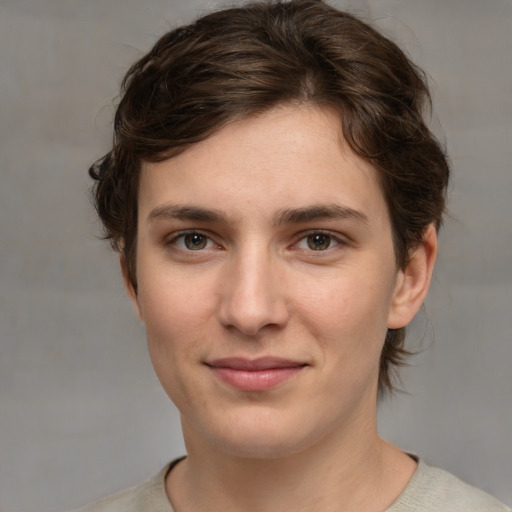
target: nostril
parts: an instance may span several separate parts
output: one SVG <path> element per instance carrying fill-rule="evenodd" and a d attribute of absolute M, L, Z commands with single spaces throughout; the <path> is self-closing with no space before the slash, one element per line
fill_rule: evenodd
<path fill-rule="evenodd" d="M 279 328 L 283 327 L 288 322 L 288 313 L 284 302 L 277 297 L 265 297 L 253 295 L 249 297 L 239 296 L 228 296 L 224 298 L 219 309 L 219 319 L 221 324 L 225 327 L 238 330 L 245 335 L 253 336 L 259 333 L 262 329 L 270 327 Z"/>
<path fill-rule="evenodd" d="M 233 265 L 226 270 L 223 281 L 219 283 L 220 301 L 218 312 L 220 323 L 225 327 L 236 329 L 247 336 L 255 336 L 263 329 L 269 327 L 282 327 L 287 323 L 288 313 L 283 294 L 283 281 L 272 278 L 277 271 L 272 255 L 268 250 L 268 242 L 261 243 L 261 240 L 253 239 L 239 247 Z"/>

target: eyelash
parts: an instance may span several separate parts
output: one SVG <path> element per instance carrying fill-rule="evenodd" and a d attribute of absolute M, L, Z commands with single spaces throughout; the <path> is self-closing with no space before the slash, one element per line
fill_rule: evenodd
<path fill-rule="evenodd" d="M 206 244 L 212 244 L 218 246 L 212 239 L 212 237 L 200 231 L 194 230 L 187 230 L 174 234 L 171 239 L 166 239 L 165 244 L 167 246 L 172 246 L 176 247 L 184 252 L 200 252 L 206 248 L 212 248 L 210 247 L 204 247 L 200 248 L 195 251 L 186 247 L 180 247 L 177 242 L 181 239 L 185 245 L 186 236 L 195 236 L 202 237 L 206 240 Z"/>
<path fill-rule="evenodd" d="M 311 230 L 299 234 L 291 246 L 294 249 L 315 253 L 324 253 L 330 250 L 334 250 L 340 246 L 345 246 L 349 243 L 339 236 L 324 230 Z M 196 230 L 187 230 L 176 234 L 172 238 L 165 240 L 165 245 L 175 247 L 184 252 L 201 252 L 206 249 L 212 248 L 212 244 L 218 248 L 220 246 L 214 242 L 211 236 L 200 231 Z M 178 245 L 178 241 L 182 240 L 184 245 L 187 236 L 195 236 L 202 237 L 205 242 L 205 246 L 197 248 L 196 250 Z M 307 240 L 311 237 L 324 237 L 328 239 L 328 247 L 315 249 L 310 246 Z M 301 242 L 308 244 L 308 248 L 302 247 L 298 247 Z"/>
<path fill-rule="evenodd" d="M 294 242 L 293 247 L 297 247 L 299 243 L 304 242 L 308 244 L 308 249 L 304 248 L 298 250 L 304 250 L 308 252 L 319 253 L 324 253 L 331 250 L 347 245 L 347 241 L 335 234 L 329 231 L 321 230 L 311 230 L 306 232 L 299 235 L 296 242 Z M 313 249 L 308 243 L 308 239 L 311 237 L 325 237 L 329 239 L 329 243 L 327 247 L 323 249 Z M 333 241 L 335 245 L 332 245 Z"/>

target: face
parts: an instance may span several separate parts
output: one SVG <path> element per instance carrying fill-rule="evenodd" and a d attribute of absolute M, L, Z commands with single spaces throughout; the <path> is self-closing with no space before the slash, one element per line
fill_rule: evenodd
<path fill-rule="evenodd" d="M 144 164 L 140 180 L 137 259 L 137 293 L 127 286 L 146 329 L 150 356 L 162 385 L 181 412 L 185 438 L 189 443 L 200 442 L 236 455 L 270 457 L 294 453 L 375 421 L 379 359 L 387 328 L 404 326 L 420 304 L 404 307 L 403 288 L 409 282 L 405 272 L 396 267 L 389 216 L 375 169 L 355 155 L 341 139 L 339 117 L 332 112 L 318 109 L 285 107 L 229 124 L 207 140 L 164 162 Z"/>

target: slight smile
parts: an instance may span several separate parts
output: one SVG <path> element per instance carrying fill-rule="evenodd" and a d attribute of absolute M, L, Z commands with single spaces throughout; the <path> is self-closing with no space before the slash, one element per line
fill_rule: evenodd
<path fill-rule="evenodd" d="M 214 373 L 218 377 L 225 383 L 237 389 L 244 391 L 263 391 L 271 389 L 286 381 L 294 376 L 309 365 L 307 364 L 280 358 L 266 357 L 256 359 L 234 358 L 227 358 L 219 359 L 205 363 Z"/>

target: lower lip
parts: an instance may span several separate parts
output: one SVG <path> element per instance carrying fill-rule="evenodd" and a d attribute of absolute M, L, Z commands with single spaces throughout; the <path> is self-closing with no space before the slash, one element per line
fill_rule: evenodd
<path fill-rule="evenodd" d="M 305 367 L 301 366 L 294 367 L 274 368 L 258 370 L 243 370 L 224 367 L 210 367 L 212 370 L 222 381 L 235 388 L 244 391 L 262 391 L 271 389 L 290 379 L 299 373 Z"/>

